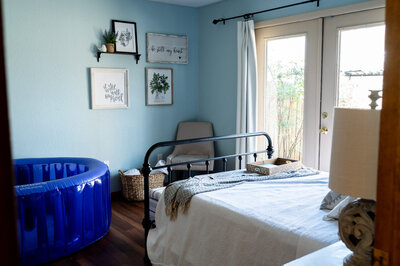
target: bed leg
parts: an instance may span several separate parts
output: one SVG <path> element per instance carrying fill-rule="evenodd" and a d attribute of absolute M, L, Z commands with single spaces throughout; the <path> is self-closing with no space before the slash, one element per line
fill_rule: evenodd
<path fill-rule="evenodd" d="M 145 256 L 144 261 L 149 261 L 147 250 L 147 237 L 150 229 L 152 225 L 152 223 L 150 219 L 149 200 L 150 202 L 149 195 L 149 177 L 151 170 L 150 165 L 147 163 L 143 163 L 142 173 L 144 177 L 144 187 L 145 205 L 145 209 L 144 218 L 142 222 L 145 232 Z"/>
<path fill-rule="evenodd" d="M 148 233 L 151 227 L 151 221 L 149 220 L 143 219 L 142 224 L 144 228 L 145 232 L 145 254 L 144 259 L 145 263 L 150 263 L 150 260 L 148 256 L 147 247 L 147 239 Z"/>

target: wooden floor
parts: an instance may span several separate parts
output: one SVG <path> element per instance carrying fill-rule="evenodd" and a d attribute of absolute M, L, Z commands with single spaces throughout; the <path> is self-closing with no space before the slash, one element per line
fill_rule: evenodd
<path fill-rule="evenodd" d="M 112 204 L 112 217 L 111 226 L 108 234 L 100 240 L 84 249 L 71 255 L 49 263 L 46 265 L 104 265 L 149 265 L 144 263 L 144 232 L 141 223 L 144 213 L 144 206 L 143 202 L 126 202 L 118 196 L 113 195 Z"/>

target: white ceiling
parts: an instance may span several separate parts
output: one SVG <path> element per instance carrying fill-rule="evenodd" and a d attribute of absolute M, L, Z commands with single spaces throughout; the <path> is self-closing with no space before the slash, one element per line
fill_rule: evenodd
<path fill-rule="evenodd" d="M 200 7 L 215 3 L 223 1 L 224 0 L 149 0 L 152 1 L 166 3 L 170 4 L 186 6 L 193 7 Z"/>

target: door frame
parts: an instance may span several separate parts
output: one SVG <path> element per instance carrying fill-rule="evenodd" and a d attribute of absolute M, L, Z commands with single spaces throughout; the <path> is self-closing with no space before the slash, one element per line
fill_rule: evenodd
<path fill-rule="evenodd" d="M 400 115 L 400 48 L 400 22 L 399 18 L 400 12 L 400 1 L 396 0 L 387 0 L 386 17 L 385 49 L 386 57 L 384 70 L 383 93 L 384 96 L 382 106 L 381 115 L 378 170 L 376 211 L 375 226 L 374 252 L 374 265 L 400 265 L 400 178 L 400 123 L 398 123 Z"/>
<path fill-rule="evenodd" d="M 1 154 L 0 161 L 0 168 L 2 172 L 2 178 L 0 178 L 0 211 L 3 215 L 4 219 L 0 219 L 0 227 L 2 239 L 2 243 L 0 251 L 0 257 L 5 265 L 19 265 L 19 255 L 17 242 L 16 217 L 16 207 L 14 193 L 14 179 L 10 144 L 9 121 L 8 115 L 7 96 L 5 65 L 4 43 L 3 32 L 3 21 L 2 17 L 3 13 L 2 5 L 2 1 L 0 0 L 0 122 L 2 126 L 2 136 L 0 139 Z"/>
<path fill-rule="evenodd" d="M 257 131 L 265 131 L 265 115 L 264 105 L 265 99 L 264 90 L 266 82 L 265 78 L 266 74 L 266 67 L 265 62 L 266 56 L 265 41 L 272 40 L 287 37 L 305 35 L 306 37 L 305 55 L 304 76 L 304 111 L 303 134 L 303 148 L 302 152 L 304 165 L 315 168 L 318 167 L 319 144 L 318 133 L 319 127 L 321 72 L 322 38 L 320 33 L 322 30 L 322 18 L 318 19 L 270 27 L 262 28 L 256 30 L 257 61 L 258 81 L 257 112 L 258 114 Z M 264 147 L 257 147 L 262 149 Z"/>
<path fill-rule="evenodd" d="M 257 22 L 255 24 L 255 29 L 280 25 L 285 24 L 300 22 L 332 16 L 342 15 L 361 11 L 365 11 L 373 9 L 384 8 L 386 5 L 384 0 L 371 0 L 373 1 L 368 1 L 356 4 L 350 5 L 346 5 L 333 8 L 324 9 L 300 14 L 291 16 Z"/>

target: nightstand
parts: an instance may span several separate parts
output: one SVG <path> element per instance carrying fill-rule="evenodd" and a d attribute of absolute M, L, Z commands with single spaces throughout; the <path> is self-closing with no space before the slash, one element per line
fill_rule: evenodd
<path fill-rule="evenodd" d="M 318 266 L 322 265 L 327 266 L 336 266 L 343 265 L 343 258 L 352 252 L 348 249 L 342 241 L 338 241 L 338 242 L 309 254 L 288 263 L 283 266 Z"/>

